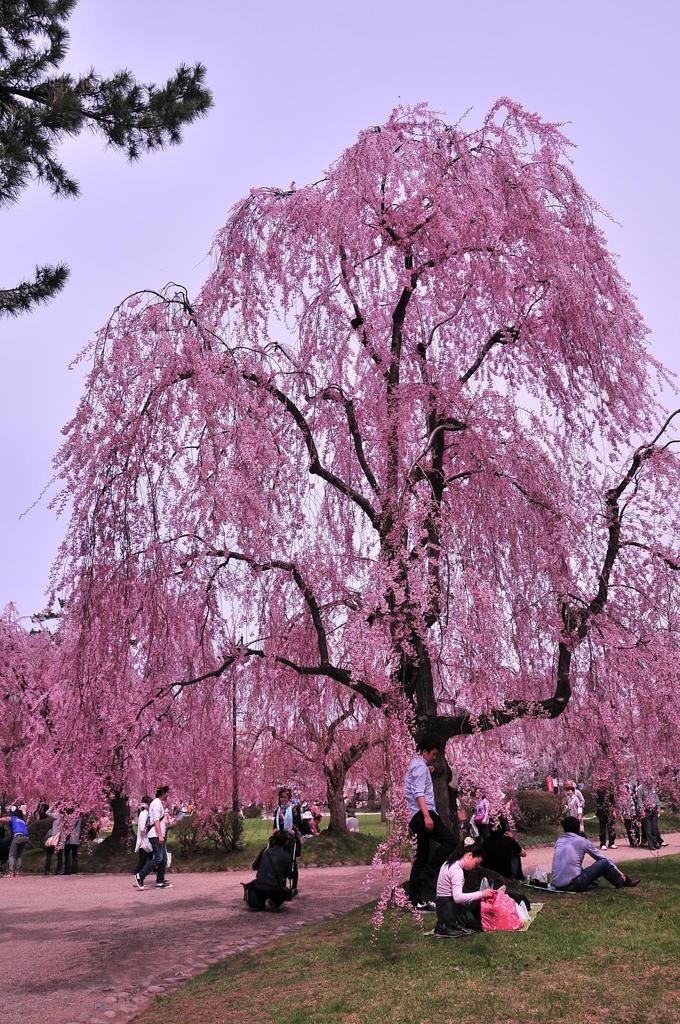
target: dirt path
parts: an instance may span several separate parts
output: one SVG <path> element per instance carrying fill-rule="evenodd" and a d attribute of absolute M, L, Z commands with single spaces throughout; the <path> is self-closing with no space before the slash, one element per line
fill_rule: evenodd
<path fill-rule="evenodd" d="M 172 890 L 136 892 L 131 877 L 118 875 L 36 876 L 0 879 L 3 941 L 0 945 L 0 975 L 5 993 L 11 993 L 12 1018 L 25 1024 L 122 1024 L 132 1018 L 158 993 L 176 988 L 182 981 L 235 952 L 241 951 L 356 907 L 376 893 L 363 890 L 366 866 L 303 870 L 300 876 L 300 896 L 278 915 L 247 913 L 242 902 L 240 882 L 252 879 L 252 871 L 175 875 Z M 525 866 L 550 865 L 550 848 L 530 850 Z M 614 860 L 656 856 L 626 847 L 610 852 Z M 668 836 L 670 845 L 661 854 L 680 853 L 680 833 Z"/>

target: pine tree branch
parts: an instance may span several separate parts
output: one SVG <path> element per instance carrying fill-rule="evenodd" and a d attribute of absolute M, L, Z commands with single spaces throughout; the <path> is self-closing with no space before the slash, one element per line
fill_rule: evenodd
<path fill-rule="evenodd" d="M 62 289 L 69 275 L 69 269 L 64 263 L 54 266 L 45 265 L 36 267 L 34 280 L 21 282 L 16 286 L 9 289 L 0 289 L 0 316 L 17 316 L 27 311 L 36 305 L 48 301 Z"/>

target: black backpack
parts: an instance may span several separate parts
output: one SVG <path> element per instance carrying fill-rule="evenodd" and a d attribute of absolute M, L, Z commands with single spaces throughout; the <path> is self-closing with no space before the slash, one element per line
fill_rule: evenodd
<path fill-rule="evenodd" d="M 243 899 L 246 903 L 249 909 L 256 910 L 260 909 L 260 903 L 255 892 L 255 880 L 248 883 L 241 883 L 243 887 Z"/>

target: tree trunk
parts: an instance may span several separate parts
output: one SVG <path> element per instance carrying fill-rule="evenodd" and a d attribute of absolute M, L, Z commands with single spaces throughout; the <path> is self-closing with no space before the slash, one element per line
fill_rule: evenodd
<path fill-rule="evenodd" d="M 336 766 L 332 769 L 325 768 L 327 802 L 330 815 L 329 832 L 335 834 L 347 832 L 346 815 L 346 810 L 344 798 L 344 789 L 346 774 L 344 768 Z"/>
<path fill-rule="evenodd" d="M 400 677 L 403 691 L 415 709 L 416 740 L 434 731 L 432 727 L 437 720 L 437 709 L 431 665 L 426 648 L 414 633 L 413 644 L 416 653 L 416 660 L 403 656 L 400 669 Z M 452 823 L 449 804 L 448 783 L 451 773 L 443 752 L 437 758 L 432 779 L 437 812 L 445 825 L 450 828 Z"/>
<path fill-rule="evenodd" d="M 127 795 L 119 791 L 114 791 L 110 803 L 111 812 L 113 824 L 112 832 L 107 842 L 111 846 L 122 849 L 127 847 L 131 835 L 130 816 L 130 810 Z"/>
<path fill-rule="evenodd" d="M 381 791 L 380 814 L 380 818 L 381 822 L 385 822 L 388 820 L 389 800 L 389 787 L 387 779 L 385 779 L 382 784 Z"/>
<path fill-rule="evenodd" d="M 237 737 L 237 673 L 234 671 L 232 679 L 232 790 L 232 811 L 235 816 L 239 816 L 240 806 L 239 783 Z"/>
<path fill-rule="evenodd" d="M 432 778 L 437 812 L 443 823 L 451 829 L 452 823 L 450 807 L 448 779 L 450 775 L 445 757 L 442 751 L 439 755 L 435 764 L 435 769 Z"/>

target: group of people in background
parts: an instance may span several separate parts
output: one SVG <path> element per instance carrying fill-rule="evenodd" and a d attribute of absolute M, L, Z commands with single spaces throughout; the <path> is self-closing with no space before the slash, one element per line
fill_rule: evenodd
<path fill-rule="evenodd" d="M 44 875 L 48 877 L 51 873 L 51 866 L 53 858 L 56 852 L 55 874 L 71 875 L 78 873 L 78 856 L 85 824 L 85 815 L 79 813 L 73 818 L 74 812 L 72 808 L 68 808 L 63 811 L 56 807 L 50 807 L 46 814 L 53 819 L 45 841 L 45 857 Z"/>
<path fill-rule="evenodd" d="M 667 845 L 659 832 L 659 817 L 662 807 L 656 788 L 631 781 L 626 784 L 623 800 L 610 786 L 600 786 L 596 791 L 595 813 L 599 824 L 599 849 L 616 849 L 617 825 L 620 820 L 623 824 L 629 845 L 654 851 Z M 563 800 L 565 814 L 579 821 L 579 831 L 584 834 L 585 798 L 582 786 L 569 779 L 564 783 Z M 555 777 L 548 776 L 548 791 L 555 792 L 559 785 Z"/>
<path fill-rule="evenodd" d="M 45 841 L 46 860 L 43 873 L 47 876 L 51 874 L 51 864 L 56 851 L 56 863 L 55 874 L 71 875 L 78 873 L 78 855 L 85 823 L 85 816 L 74 812 L 73 808 L 64 809 L 43 807 L 39 817 L 52 817 L 52 822 Z M 6 815 L 0 816 L 0 872 L 15 878 L 21 873 L 23 854 L 30 840 L 26 806 L 17 802 L 10 806 Z"/>

